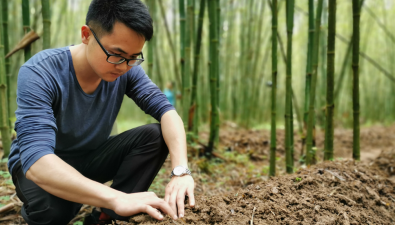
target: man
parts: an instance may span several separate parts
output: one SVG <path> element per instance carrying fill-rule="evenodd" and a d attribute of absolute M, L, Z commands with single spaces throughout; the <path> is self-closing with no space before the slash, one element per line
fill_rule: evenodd
<path fill-rule="evenodd" d="M 152 83 L 139 64 L 144 60 L 142 52 L 145 41 L 150 40 L 153 34 L 152 20 L 144 4 L 137 0 L 93 0 L 87 13 L 86 24 L 81 29 L 82 44 L 74 46 L 40 52 L 23 65 L 19 71 L 17 96 L 18 108 L 16 112 L 17 120 L 15 126 L 17 138 L 12 144 L 9 164 L 18 197 L 24 202 L 21 213 L 27 224 L 66 224 L 75 217 L 83 203 L 98 207 L 85 220 L 84 224 L 110 224 L 112 219 L 126 220 L 130 216 L 141 212 L 146 213 L 159 220 L 163 218 L 159 210 L 176 219 L 184 216 L 184 196 L 189 195 L 189 205 L 194 207 L 194 182 L 187 167 L 187 159 L 185 133 L 181 119 L 157 86 Z M 112 126 L 118 113 L 125 94 L 134 100 L 140 108 L 157 119 L 161 123 L 147 125 L 130 130 L 116 136 L 109 137 Z M 173 169 L 171 180 L 167 186 L 164 200 L 159 198 L 153 193 L 146 192 L 167 157 L 169 151 Z M 113 179 L 111 187 L 101 184 Z"/>

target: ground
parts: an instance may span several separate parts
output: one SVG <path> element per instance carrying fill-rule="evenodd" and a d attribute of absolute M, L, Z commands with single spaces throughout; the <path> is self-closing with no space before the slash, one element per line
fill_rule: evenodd
<path fill-rule="evenodd" d="M 156 221 L 145 215 L 135 216 L 127 223 L 122 221 L 118 224 L 395 224 L 395 126 L 385 127 L 370 127 L 361 129 L 361 162 L 351 161 L 352 143 L 352 129 L 335 129 L 335 162 L 321 162 L 314 166 L 307 168 L 295 161 L 296 171 L 291 175 L 285 175 L 283 137 L 283 131 L 279 130 L 277 134 L 277 177 L 269 179 L 267 175 L 270 140 L 270 132 L 265 130 L 244 130 L 228 122 L 221 130 L 220 147 L 216 152 L 217 157 L 209 162 L 203 158 L 197 157 L 201 144 L 194 145 L 190 152 L 190 167 L 194 174 L 196 185 L 196 208 L 187 208 L 185 219 L 174 221 L 167 217 L 162 221 Z M 19 214 L 21 203 L 15 195 L 13 186 L 6 169 L 5 163 L 1 163 L 0 172 L 0 206 L 12 203 L 11 209 L 4 213 L 0 213 L 0 224 L 25 224 Z M 170 166 L 168 159 L 150 189 L 160 196 L 164 195 L 164 187 L 169 180 Z M 323 139 L 323 131 L 317 131 L 317 158 L 322 159 Z M 70 224 L 78 223 L 92 208 L 88 206 L 84 206 L 80 213 Z M 299 159 L 301 146 L 301 138 L 296 133 L 295 138 L 295 158 Z M 202 143 L 207 139 L 207 135 L 203 133 L 200 138 Z"/>

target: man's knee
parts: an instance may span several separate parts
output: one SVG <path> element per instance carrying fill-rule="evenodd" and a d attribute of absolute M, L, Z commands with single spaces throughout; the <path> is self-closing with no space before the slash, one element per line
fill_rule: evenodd
<path fill-rule="evenodd" d="M 146 134 L 153 138 L 163 137 L 162 136 L 161 125 L 157 123 L 151 123 L 153 124 L 148 124 L 144 126 L 144 127 Z"/>
<path fill-rule="evenodd" d="M 161 126 L 161 125 L 157 123 L 152 123 L 154 124 L 149 124 L 145 125 L 145 131 L 148 136 L 149 136 L 150 140 L 157 142 L 159 143 L 157 144 L 165 144 L 162 133 Z"/>

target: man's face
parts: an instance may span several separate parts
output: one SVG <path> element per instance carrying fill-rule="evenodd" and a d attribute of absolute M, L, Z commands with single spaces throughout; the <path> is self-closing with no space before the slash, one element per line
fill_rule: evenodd
<path fill-rule="evenodd" d="M 107 34 L 101 37 L 99 41 L 109 54 L 117 54 L 127 59 L 131 59 L 137 57 L 135 56 L 141 53 L 145 42 L 145 38 L 123 24 L 123 23 L 117 22 L 114 25 L 113 31 L 111 34 Z M 86 54 L 88 62 L 92 68 L 95 73 L 102 79 L 108 82 L 112 82 L 132 68 L 131 66 L 128 66 L 126 62 L 119 64 L 112 64 L 107 62 L 107 56 L 103 50 L 97 42 L 92 33 L 90 33 L 88 43 Z"/>

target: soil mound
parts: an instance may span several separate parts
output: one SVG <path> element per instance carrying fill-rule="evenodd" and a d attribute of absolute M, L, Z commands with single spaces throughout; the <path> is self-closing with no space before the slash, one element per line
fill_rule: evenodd
<path fill-rule="evenodd" d="M 391 151 L 385 152 L 384 151 L 382 152 L 381 153 L 374 162 L 375 166 L 376 165 L 382 170 L 389 176 L 393 176 L 394 180 L 395 178 L 395 151 L 393 148 Z"/>
<path fill-rule="evenodd" d="M 146 215 L 135 216 L 130 220 L 130 224 L 395 224 L 395 181 L 376 167 L 348 160 L 348 161 L 325 162 L 309 168 L 303 169 L 291 175 L 271 178 L 267 181 L 251 185 L 234 193 L 211 197 L 197 196 L 196 208 L 187 208 L 185 219 L 173 221 L 168 217 L 163 221 L 157 221 Z"/>

